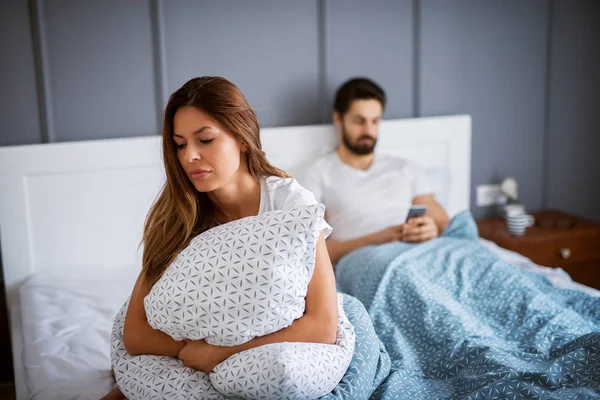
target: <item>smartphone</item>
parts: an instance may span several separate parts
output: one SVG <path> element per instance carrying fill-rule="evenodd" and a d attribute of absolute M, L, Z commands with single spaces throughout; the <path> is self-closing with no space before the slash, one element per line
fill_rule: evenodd
<path fill-rule="evenodd" d="M 414 205 L 410 207 L 406 220 L 407 223 L 411 218 L 412 218 L 424 216 L 426 212 L 427 208 L 427 206 L 423 205 Z"/>

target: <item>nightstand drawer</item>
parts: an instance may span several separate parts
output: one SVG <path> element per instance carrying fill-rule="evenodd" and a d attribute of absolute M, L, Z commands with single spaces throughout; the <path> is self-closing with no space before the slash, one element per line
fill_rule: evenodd
<path fill-rule="evenodd" d="M 562 268 L 569 273 L 573 280 L 592 287 L 600 288 L 600 226 L 598 222 L 588 220 L 559 211 L 551 210 L 533 213 L 536 221 L 535 225 L 527 229 L 523 236 L 511 236 L 508 231 L 505 218 L 488 218 L 477 222 L 479 232 L 481 237 L 492 241 L 501 247 L 520 253 L 539 265 Z"/>
<path fill-rule="evenodd" d="M 567 266 L 562 267 L 570 276 L 573 280 L 580 283 L 600 290 L 600 258 L 598 259 L 590 260 L 585 262 L 566 265 Z"/>
<path fill-rule="evenodd" d="M 591 260 L 600 259 L 600 236 L 582 237 L 564 238 L 542 242 L 526 242 L 519 246 L 518 252 L 529 258 L 537 264 L 548 266 L 564 266 L 586 262 Z"/>

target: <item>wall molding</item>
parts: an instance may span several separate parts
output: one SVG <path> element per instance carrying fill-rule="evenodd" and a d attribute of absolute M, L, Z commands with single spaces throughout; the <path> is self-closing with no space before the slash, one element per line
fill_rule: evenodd
<path fill-rule="evenodd" d="M 420 0 L 413 0 L 413 19 L 412 23 L 413 33 L 413 46 L 412 85 L 412 97 L 413 109 L 412 114 L 413 118 L 421 117 L 421 102 L 420 89 L 421 91 L 420 83 L 421 76 L 420 72 L 421 60 L 421 50 L 421 7 Z"/>
<path fill-rule="evenodd" d="M 320 92 L 319 99 L 320 118 L 322 123 L 327 123 L 330 119 L 331 111 L 329 107 L 330 101 L 327 99 L 328 95 L 328 88 L 327 84 L 328 78 L 328 65 L 327 61 L 328 39 L 328 28 L 327 19 L 328 13 L 326 0 L 317 0 L 317 19 L 318 33 L 317 35 L 318 41 L 317 45 L 318 49 L 318 84 Z"/>
<path fill-rule="evenodd" d="M 549 170 L 550 134 L 550 125 L 551 91 L 552 67 L 551 69 L 552 56 L 553 34 L 552 36 L 554 11 L 554 0 L 548 0 L 548 13 L 547 22 L 546 45 L 545 95 L 544 114 L 543 138 L 542 165 L 542 180 L 541 184 L 542 196 L 542 202 L 541 207 L 546 210 L 549 206 L 548 201 Z"/>
<path fill-rule="evenodd" d="M 47 32 L 46 27 L 44 0 L 30 0 L 30 20 L 32 32 L 32 39 L 35 76 L 39 110 L 41 143 L 48 143 L 56 142 L 56 138 L 54 120 L 54 111 L 51 92 L 51 82 L 49 60 L 49 51 L 46 36 Z"/>
<path fill-rule="evenodd" d="M 163 118 L 164 110 L 168 101 L 169 94 L 166 55 L 165 21 L 164 16 L 164 5 L 162 0 L 150 0 L 150 21 L 152 40 L 152 47 L 154 70 L 154 82 L 156 110 L 156 119 L 157 133 L 161 134 L 163 122 Z"/>

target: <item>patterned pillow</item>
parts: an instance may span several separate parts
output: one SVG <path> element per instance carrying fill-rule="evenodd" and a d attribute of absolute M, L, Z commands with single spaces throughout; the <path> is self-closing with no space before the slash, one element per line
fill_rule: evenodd
<path fill-rule="evenodd" d="M 147 295 L 144 302 L 149 324 L 155 329 L 159 329 L 177 340 L 190 339 L 194 340 L 205 339 L 209 344 L 227 346 L 243 344 L 253 338 L 281 330 L 303 315 L 308 284 L 314 269 L 316 246 L 324 220 L 324 205 L 317 204 L 286 210 L 272 211 L 238 220 L 215 227 L 195 237 L 177 257 Z"/>
<path fill-rule="evenodd" d="M 285 342 L 268 344 L 237 353 L 216 366 L 214 370 L 209 376 L 210 381 L 215 389 L 229 398 L 258 399 L 317 399 L 331 392 L 343 378 L 353 357 L 355 345 L 355 336 L 354 329 L 344 312 L 342 295 L 338 293 L 338 326 L 335 344 L 326 344 L 302 342 Z"/>
<path fill-rule="evenodd" d="M 380 344 L 364 307 L 356 300 L 338 293 L 338 325 L 336 345 L 313 343 L 274 343 L 238 353 L 218 365 L 210 375 L 185 367 L 181 361 L 173 357 L 147 355 L 133 356 L 127 353 L 123 341 L 123 327 L 129 299 L 123 306 L 115 318 L 111 338 L 111 360 L 117 384 L 128 400 L 158 400 L 162 399 L 191 400 L 209 399 L 222 400 L 233 397 L 247 399 L 299 399 L 316 398 L 324 395 L 330 398 L 366 398 L 389 372 L 389 358 L 384 360 L 387 370 L 381 369 Z M 358 350 L 354 354 L 355 342 Z"/>

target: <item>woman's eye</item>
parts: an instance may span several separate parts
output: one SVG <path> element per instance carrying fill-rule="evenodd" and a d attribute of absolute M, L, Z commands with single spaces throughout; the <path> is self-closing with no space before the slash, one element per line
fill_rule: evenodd
<path fill-rule="evenodd" d="M 203 139 L 198 141 L 203 144 L 208 144 L 214 140 L 212 139 Z"/>
<path fill-rule="evenodd" d="M 187 145 L 185 144 L 176 144 L 176 148 L 179 149 L 181 149 L 185 147 Z"/>

